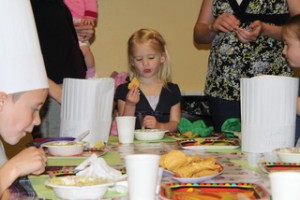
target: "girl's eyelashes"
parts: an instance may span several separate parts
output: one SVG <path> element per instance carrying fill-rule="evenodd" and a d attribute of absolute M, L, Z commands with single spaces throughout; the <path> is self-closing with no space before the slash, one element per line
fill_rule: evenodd
<path fill-rule="evenodd" d="M 134 57 L 134 60 L 137 61 L 142 61 L 144 59 L 141 57 Z"/>
<path fill-rule="evenodd" d="M 145 58 L 138 56 L 137 57 L 133 57 L 135 61 L 141 61 Z M 147 55 L 146 58 L 152 60 L 153 58 L 154 60 L 156 56 L 154 55 Z"/>
<path fill-rule="evenodd" d="M 149 54 L 148 59 L 154 59 L 155 57 L 155 55 L 150 55 Z"/>

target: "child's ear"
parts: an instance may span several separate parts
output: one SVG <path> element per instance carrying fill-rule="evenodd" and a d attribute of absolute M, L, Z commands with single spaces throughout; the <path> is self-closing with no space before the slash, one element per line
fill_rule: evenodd
<path fill-rule="evenodd" d="M 134 58 L 131 56 L 130 55 L 129 61 L 131 66 L 134 66 Z"/>
<path fill-rule="evenodd" d="M 0 112 L 2 110 L 4 105 L 6 104 L 8 97 L 9 96 L 5 93 L 4 92 L 0 92 Z"/>
<path fill-rule="evenodd" d="M 166 54 L 164 53 L 163 52 L 160 60 L 161 63 L 164 63 L 166 60 Z"/>

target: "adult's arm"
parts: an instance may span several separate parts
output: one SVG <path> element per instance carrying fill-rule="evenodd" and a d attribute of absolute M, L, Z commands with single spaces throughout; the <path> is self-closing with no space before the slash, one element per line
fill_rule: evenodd
<path fill-rule="evenodd" d="M 244 43 L 253 41 L 257 39 L 257 37 L 261 36 L 265 36 L 278 40 L 282 40 L 282 26 L 279 26 L 266 23 L 256 20 L 258 21 L 254 21 L 251 25 L 251 31 L 250 31 L 243 29 L 238 29 L 237 34 L 240 41 L 244 42 Z M 291 16 L 293 16 L 300 13 L 300 1 L 288 0 L 287 0 L 288 4 L 289 11 Z"/>
<path fill-rule="evenodd" d="M 194 27 L 194 41 L 199 44 L 204 44 L 211 43 L 211 42 L 214 38 L 217 32 L 224 32 L 233 31 L 237 29 L 240 22 L 239 21 L 233 14 L 229 13 L 224 13 L 217 18 L 215 19 L 212 13 L 213 0 L 203 0 L 199 14 L 198 18 Z"/>
<path fill-rule="evenodd" d="M 50 79 L 48 77 L 49 89 L 49 95 L 59 103 L 61 103 L 62 95 L 62 86 L 56 83 Z"/>

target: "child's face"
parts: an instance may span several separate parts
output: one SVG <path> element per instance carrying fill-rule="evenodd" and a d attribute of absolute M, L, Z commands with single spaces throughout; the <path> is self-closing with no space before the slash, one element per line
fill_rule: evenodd
<path fill-rule="evenodd" d="M 165 54 L 155 51 L 156 50 L 152 48 L 150 41 L 146 43 L 140 44 L 136 44 L 133 49 L 133 54 L 131 60 L 131 65 L 134 66 L 141 78 L 142 77 L 152 77 L 157 76 L 159 70 L 161 66 L 165 61 Z"/>
<path fill-rule="evenodd" d="M 285 45 L 283 51 L 283 53 L 286 58 L 288 62 L 291 67 L 300 67 L 300 41 L 295 34 L 290 33 L 292 32 L 286 32 L 286 30 L 283 34 L 283 38 Z"/>
<path fill-rule="evenodd" d="M 48 89 L 40 89 L 38 90 L 34 90 L 22 93 L 18 98 L 14 100 L 12 95 L 8 95 L 2 92 L 0 94 L 0 133 L 3 139 L 9 144 L 13 145 L 19 142 L 21 138 L 25 136 L 27 133 L 31 133 L 35 125 L 39 125 L 41 121 L 40 119 L 39 112 L 41 108 L 44 103 L 48 93 Z"/>

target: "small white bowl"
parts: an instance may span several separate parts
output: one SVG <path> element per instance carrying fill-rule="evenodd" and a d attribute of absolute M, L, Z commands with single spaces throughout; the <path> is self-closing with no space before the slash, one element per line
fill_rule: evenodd
<path fill-rule="evenodd" d="M 139 140 L 159 140 L 163 138 L 165 134 L 168 130 L 162 129 L 137 129 L 139 130 L 135 130 L 134 134 L 136 139 Z"/>
<path fill-rule="evenodd" d="M 44 143 L 40 146 L 45 147 L 46 147 L 49 153 L 50 154 L 56 156 L 69 156 L 78 155 L 82 153 L 84 148 L 87 143 L 85 142 L 81 142 L 63 141 L 52 141 L 54 142 L 50 142 Z"/>
<path fill-rule="evenodd" d="M 286 147 L 288 148 L 280 148 L 275 150 L 278 156 L 281 161 L 281 162 L 294 163 L 300 163 L 300 148 L 290 147 Z"/>
<path fill-rule="evenodd" d="M 105 194 L 107 190 L 110 186 L 114 185 L 114 183 L 107 182 L 100 178 L 99 179 L 98 177 L 99 181 L 95 180 L 98 178 L 92 177 L 91 177 L 69 176 L 66 176 L 62 177 L 55 177 L 55 182 L 53 177 L 45 182 L 46 186 L 51 187 L 52 187 L 54 191 L 57 196 L 58 197 L 62 199 L 83 200 L 101 199 Z M 79 182 L 82 184 L 76 184 L 74 185 L 75 182 Z"/>

